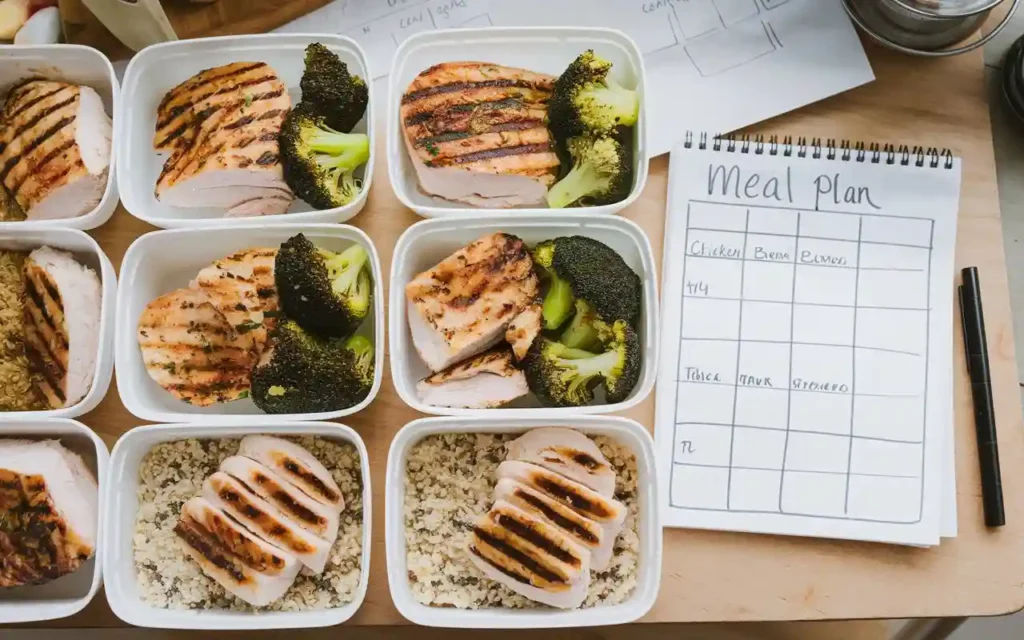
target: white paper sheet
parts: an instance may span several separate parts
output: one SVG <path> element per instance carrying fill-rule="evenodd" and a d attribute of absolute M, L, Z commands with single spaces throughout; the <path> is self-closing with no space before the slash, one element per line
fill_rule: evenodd
<path fill-rule="evenodd" d="M 868 82 L 874 78 L 862 46 L 839 0 L 338 0 L 283 27 L 282 31 L 332 31 L 353 37 L 367 50 L 374 77 L 387 76 L 396 47 L 418 31 L 446 28 L 496 26 L 601 26 L 622 29 L 633 38 L 644 53 L 648 76 L 647 98 L 650 138 L 648 146 L 653 156 L 668 152 L 688 129 L 730 132 Z"/>
<path fill-rule="evenodd" d="M 672 155 L 665 247 L 664 273 L 661 365 L 658 379 L 656 436 L 665 525 L 930 545 L 948 532 L 951 432 L 953 265 L 960 173 L 959 160 L 952 169 L 851 162 L 807 157 L 676 148 Z"/>

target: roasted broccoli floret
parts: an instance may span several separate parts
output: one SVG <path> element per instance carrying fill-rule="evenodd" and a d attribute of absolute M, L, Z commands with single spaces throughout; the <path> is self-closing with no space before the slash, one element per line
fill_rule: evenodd
<path fill-rule="evenodd" d="M 639 378 L 641 370 L 640 340 L 630 325 L 623 321 L 617 321 L 607 328 L 608 343 L 603 352 L 598 354 L 580 349 L 575 349 L 543 337 L 535 342 L 525 361 L 525 374 L 531 390 L 545 405 L 563 407 L 582 406 L 593 402 L 595 390 L 603 381 L 608 402 L 618 402 L 624 400 L 632 390 Z"/>
<path fill-rule="evenodd" d="M 300 83 L 303 104 L 313 109 L 316 114 L 324 117 L 327 125 L 333 129 L 346 133 L 350 132 L 366 112 L 369 97 L 367 84 L 363 79 L 350 73 L 346 64 L 334 53 L 321 43 L 312 43 L 305 50 L 305 67 Z"/>
<path fill-rule="evenodd" d="M 589 351 L 600 351 L 602 346 L 600 336 L 602 331 L 607 325 L 597 314 L 589 303 L 582 299 L 575 299 L 575 311 L 572 321 L 559 338 L 560 342 L 573 349 L 581 349 Z"/>
<path fill-rule="evenodd" d="M 640 277 L 630 268 L 616 251 L 601 242 L 585 236 L 566 236 L 540 243 L 531 252 L 535 263 L 569 284 L 574 298 L 586 300 L 601 318 L 610 323 L 621 319 L 634 326 L 640 314 L 643 287 Z M 574 310 L 569 306 L 565 319 Z"/>
<path fill-rule="evenodd" d="M 370 155 L 369 138 L 363 134 L 342 133 L 327 126 L 323 116 L 316 115 L 306 108 L 300 106 L 292 110 L 285 119 L 280 132 L 279 143 L 285 180 L 290 188 L 303 200 L 317 209 L 328 209 L 343 206 L 352 201 L 360 192 L 361 182 L 355 178 L 354 172 L 368 161 Z"/>
<path fill-rule="evenodd" d="M 272 333 L 272 351 L 268 362 L 259 365 L 252 371 L 251 396 L 257 407 L 270 414 L 331 412 L 351 407 L 362 401 L 368 394 L 372 385 L 374 361 L 372 344 L 366 337 L 354 336 L 346 340 L 331 338 L 320 338 L 303 330 L 296 322 L 288 320 L 279 324 Z"/>
<path fill-rule="evenodd" d="M 562 145 L 571 138 L 585 134 L 611 134 L 618 126 L 633 126 L 639 117 L 639 98 L 637 92 L 625 88 L 612 81 L 608 76 L 612 63 L 598 56 L 591 50 L 587 50 L 575 59 L 555 81 L 548 114 L 549 126 L 557 142 Z"/>
<path fill-rule="evenodd" d="M 275 260 L 274 275 L 280 303 L 286 315 L 307 330 L 328 337 L 344 337 L 353 333 L 368 315 L 372 296 L 372 284 L 368 251 L 361 245 L 355 244 L 340 253 L 335 253 L 318 248 L 301 233 L 282 243 Z"/>
<path fill-rule="evenodd" d="M 627 147 L 611 136 L 580 136 L 569 140 L 567 148 L 572 161 L 572 167 L 566 175 L 549 189 L 547 196 L 547 202 L 550 208 L 560 208 L 611 204 L 625 199 L 631 190 L 633 179 L 632 161 Z"/>

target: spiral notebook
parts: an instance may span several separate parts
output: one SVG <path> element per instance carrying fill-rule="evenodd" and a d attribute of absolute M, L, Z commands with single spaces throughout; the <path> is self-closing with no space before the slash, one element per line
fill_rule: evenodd
<path fill-rule="evenodd" d="M 689 134 L 672 152 L 664 253 L 662 346 L 657 398 L 656 430 L 665 524 L 671 526 L 852 539 L 912 545 L 933 545 L 956 531 L 952 388 L 954 254 L 961 162 L 946 150 L 798 140 L 736 140 Z"/>

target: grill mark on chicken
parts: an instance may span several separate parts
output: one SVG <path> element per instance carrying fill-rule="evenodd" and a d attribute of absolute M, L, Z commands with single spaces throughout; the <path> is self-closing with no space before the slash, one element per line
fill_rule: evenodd
<path fill-rule="evenodd" d="M 245 496 L 228 486 L 222 485 L 216 489 L 218 496 L 227 503 L 233 505 L 258 525 L 260 529 L 274 538 L 277 542 L 298 554 L 307 554 L 315 552 L 314 548 L 305 542 L 293 536 L 272 517 L 253 504 L 249 497 Z M 244 483 L 238 482 L 244 487 Z"/>
<path fill-rule="evenodd" d="M 254 482 L 267 490 L 269 494 L 279 505 L 285 511 L 297 519 L 312 525 L 320 527 L 326 526 L 326 520 L 315 513 L 311 510 L 295 501 L 289 493 L 264 474 L 257 472 L 251 476 Z"/>
<path fill-rule="evenodd" d="M 76 116 L 73 115 L 68 117 L 63 118 L 43 132 L 40 136 L 24 147 L 18 155 L 13 156 L 6 161 L 2 169 L 0 169 L 0 182 L 6 182 L 6 179 L 11 170 L 24 158 L 49 139 L 76 120 Z"/>
<path fill-rule="evenodd" d="M 278 154 L 276 154 L 270 151 L 266 151 L 256 160 L 256 164 L 263 166 L 265 166 L 277 163 L 279 158 Z"/>
<path fill-rule="evenodd" d="M 484 529 L 480 527 L 474 527 L 473 532 L 479 539 L 497 551 L 507 556 L 525 567 L 539 577 L 548 582 L 559 584 L 567 584 L 567 579 L 562 575 L 545 566 L 519 549 Z M 507 568 L 482 555 L 481 556 L 484 560 L 507 575 L 527 584 L 533 583 L 528 577 L 519 576 L 511 568 Z"/>
<path fill-rule="evenodd" d="M 483 555 L 475 545 L 470 545 L 469 549 L 476 557 L 507 576 L 516 581 L 524 584 L 531 585 L 532 583 L 531 579 L 516 572 L 511 568 L 507 567 L 495 562 Z"/>
<path fill-rule="evenodd" d="M 45 93 L 41 93 L 22 103 L 17 105 L 15 109 L 9 113 L 5 114 L 5 118 L 9 121 L 12 121 L 29 109 L 43 101 L 65 90 L 75 88 L 70 86 L 63 86 Z M 17 104 L 8 99 L 8 104 Z"/>
<path fill-rule="evenodd" d="M 257 117 L 257 121 L 261 121 L 270 119 L 275 118 L 280 116 L 282 117 L 286 115 L 287 110 L 283 109 L 274 109 L 265 113 L 258 118 Z"/>
<path fill-rule="evenodd" d="M 302 482 L 312 486 L 316 493 L 330 503 L 336 503 L 342 498 L 339 494 L 329 487 L 314 473 L 305 469 L 295 461 L 280 452 L 275 452 L 274 455 L 276 463 L 287 472 Z"/>
<path fill-rule="evenodd" d="M 11 139 L 17 138 L 36 125 L 47 116 L 60 110 L 78 101 L 80 95 L 77 90 L 72 96 L 56 104 L 46 106 L 45 108 L 41 109 L 30 118 L 15 129 L 12 135 Z"/>
<path fill-rule="evenodd" d="M 20 191 L 24 184 L 34 177 L 51 162 L 58 157 L 64 154 L 76 145 L 74 138 L 69 138 L 65 143 L 53 149 L 39 161 L 31 172 L 26 172 L 22 179 L 9 186 L 8 191 L 14 196 L 18 196 Z M 80 156 L 74 164 L 66 167 L 61 174 L 50 180 L 43 186 L 44 188 L 58 179 L 63 177 L 73 169 L 82 166 Z"/>
<path fill-rule="evenodd" d="M 32 91 L 32 85 L 38 83 L 47 82 L 44 78 L 38 77 L 32 77 L 17 82 L 9 89 L 4 104 L 4 108 L 6 109 L 13 105 L 19 100 Z"/>
<path fill-rule="evenodd" d="M 470 82 L 463 81 L 434 86 L 410 92 L 403 95 L 401 104 L 411 104 L 430 96 L 441 94 L 466 91 L 483 88 L 494 87 L 499 88 L 510 87 L 550 92 L 552 86 L 547 83 L 532 82 L 521 79 L 510 79 L 502 78 L 489 80 Z M 428 75 L 432 70 L 431 68 L 419 75 Z"/>
<path fill-rule="evenodd" d="M 270 569 L 280 571 L 285 565 L 284 559 L 275 554 L 264 551 L 260 546 L 251 542 L 230 525 L 226 516 L 211 509 L 202 509 L 203 520 L 200 526 L 206 529 L 224 548 L 235 556 L 247 566 L 257 571 L 264 572 Z M 194 518 L 192 514 L 188 516 Z"/>
<path fill-rule="evenodd" d="M 268 65 L 264 62 L 256 62 L 248 65 L 237 68 L 218 75 L 204 75 L 218 68 L 213 68 L 205 69 L 195 76 L 178 85 L 167 93 L 161 101 L 158 107 L 158 111 L 162 110 L 172 101 L 176 99 L 188 91 L 194 91 L 205 85 L 237 75 L 241 75 Z"/>
<path fill-rule="evenodd" d="M 248 114 L 230 123 L 223 126 L 222 129 L 227 130 L 233 130 L 241 128 L 251 123 L 255 120 L 255 115 L 251 114 Z"/>
<path fill-rule="evenodd" d="M 513 147 L 502 147 L 480 151 L 464 155 L 428 161 L 426 166 L 435 167 L 441 167 L 473 163 L 482 160 L 519 155 L 526 155 L 550 151 L 552 150 L 550 143 L 532 144 Z"/>
<path fill-rule="evenodd" d="M 517 488 L 514 492 L 514 496 L 529 504 L 540 512 L 549 520 L 561 528 L 572 532 L 575 536 L 592 544 L 598 544 L 599 540 L 590 530 L 553 509 L 541 499 L 534 495 L 521 489 Z"/>
<path fill-rule="evenodd" d="M 198 526 L 191 522 L 187 522 L 183 519 L 176 524 L 174 531 L 183 541 L 198 552 L 215 566 L 227 572 L 238 585 L 247 585 L 250 581 L 243 571 L 239 568 L 228 550 L 222 546 L 213 537 L 208 537 L 198 530 Z"/>
<path fill-rule="evenodd" d="M 602 519 L 610 518 L 613 514 L 608 511 L 603 505 L 597 504 L 557 482 L 545 477 L 536 477 L 534 480 L 538 487 L 553 496 L 567 503 L 575 509 L 595 516 Z"/>
<path fill-rule="evenodd" d="M 490 133 L 496 133 L 512 131 L 524 131 L 545 126 L 543 120 L 530 119 L 501 123 L 490 126 L 485 129 L 472 131 L 451 131 L 438 135 L 416 139 L 414 144 L 418 147 L 439 143 L 455 141 Z"/>
<path fill-rule="evenodd" d="M 248 104 L 250 106 L 255 103 L 280 97 L 284 94 L 283 88 L 273 91 L 261 93 L 248 99 L 243 99 L 228 103 L 214 104 L 195 113 L 195 120 L 187 120 L 172 131 L 162 140 L 157 143 L 156 148 L 164 148 L 191 129 L 197 128 L 206 120 L 221 111 L 228 113 Z M 216 132 L 214 131 L 206 132 L 206 137 Z M 266 78 L 260 83 L 269 82 Z M 157 131 L 163 128 L 158 124 Z M 194 101 L 197 105 L 202 99 Z M 227 93 L 222 89 L 220 93 Z M 169 120 L 164 126 L 170 124 Z M 196 146 L 195 142 L 192 147 Z"/>
<path fill-rule="evenodd" d="M 246 80 L 200 95 L 195 95 L 195 90 L 208 82 L 201 83 L 192 88 L 193 95 L 191 100 L 171 108 L 165 117 L 157 122 L 156 129 L 159 130 L 167 126 L 177 118 L 191 109 L 196 105 L 216 96 L 231 93 L 243 88 L 277 80 L 273 74 L 252 79 Z M 242 74 L 240 73 L 230 73 L 221 77 L 228 77 Z M 254 95 L 252 101 L 257 100 Z M 261 66 L 267 66 L 261 62 Z"/>
<path fill-rule="evenodd" d="M 513 533 L 576 569 L 582 565 L 580 559 L 531 526 L 505 514 L 498 514 L 495 520 L 496 524 L 504 527 Z"/>

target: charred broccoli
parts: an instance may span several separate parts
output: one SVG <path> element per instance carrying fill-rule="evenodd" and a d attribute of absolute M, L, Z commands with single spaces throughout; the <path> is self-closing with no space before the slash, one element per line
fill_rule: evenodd
<path fill-rule="evenodd" d="M 580 136 L 569 140 L 567 148 L 573 164 L 571 170 L 547 192 L 547 202 L 550 208 L 560 208 L 611 204 L 625 199 L 631 190 L 633 179 L 632 161 L 627 147 L 614 138 L 607 136 Z"/>
<path fill-rule="evenodd" d="M 279 143 L 285 179 L 289 187 L 303 200 L 317 209 L 328 209 L 346 205 L 358 195 L 361 185 L 353 173 L 370 158 L 369 138 L 363 134 L 342 133 L 328 127 L 322 115 L 317 115 L 307 108 L 301 106 L 292 110 L 285 119 L 280 132 Z"/>
<path fill-rule="evenodd" d="M 276 287 L 284 313 L 305 329 L 327 337 L 344 337 L 353 333 L 369 313 L 372 294 L 372 286 L 368 251 L 361 245 L 355 244 L 338 254 L 318 248 L 301 233 L 282 244 L 276 256 L 274 270 Z"/>
<path fill-rule="evenodd" d="M 531 390 L 545 405 L 563 407 L 582 406 L 593 402 L 595 389 L 603 382 L 606 389 L 606 400 L 611 403 L 620 402 L 627 397 L 639 379 L 641 371 L 641 349 L 638 336 L 628 323 L 620 320 L 606 327 L 602 336 L 608 340 L 605 350 L 599 354 L 569 347 L 561 343 L 544 338 L 537 340 L 525 359 L 525 374 Z"/>
<path fill-rule="evenodd" d="M 587 50 L 575 59 L 555 82 L 548 112 L 549 126 L 557 142 L 562 145 L 571 138 L 586 134 L 611 134 L 618 126 L 633 126 L 639 117 L 639 99 L 636 92 L 622 87 L 608 77 L 612 63 L 598 56 L 591 50 Z"/>
<path fill-rule="evenodd" d="M 257 407 L 269 414 L 330 412 L 352 407 L 364 399 L 369 393 L 374 377 L 374 347 L 366 337 L 354 336 L 346 340 L 317 337 L 305 331 L 294 321 L 283 321 L 272 332 L 272 351 L 268 362 L 259 365 L 252 371 L 251 396 Z"/>
<path fill-rule="evenodd" d="M 575 299 L 585 300 L 601 318 L 608 322 L 623 320 L 634 326 L 640 314 L 643 287 L 640 277 L 630 268 L 616 251 L 599 241 L 583 236 L 566 236 L 540 243 L 531 252 L 535 263 L 568 284 Z M 571 306 L 566 305 L 564 321 L 573 311 Z M 545 306 L 553 293 L 551 287 L 545 299 Z"/>
<path fill-rule="evenodd" d="M 349 133 L 365 114 L 369 97 L 367 84 L 363 79 L 350 73 L 346 64 L 334 53 L 321 43 L 312 43 L 305 50 L 305 67 L 300 83 L 302 97 L 301 103 L 313 109 L 316 114 L 323 117 L 328 127 L 344 133 Z"/>

